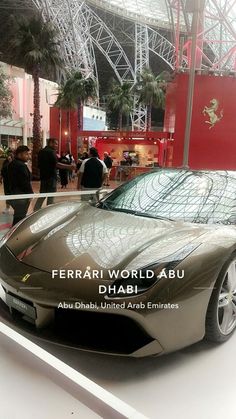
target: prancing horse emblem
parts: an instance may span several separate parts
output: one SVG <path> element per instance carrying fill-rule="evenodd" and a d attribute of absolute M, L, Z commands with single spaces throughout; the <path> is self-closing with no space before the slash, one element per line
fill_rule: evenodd
<path fill-rule="evenodd" d="M 210 102 L 210 106 L 209 107 L 205 106 L 202 112 L 205 116 L 207 114 L 209 117 L 209 121 L 205 121 L 205 123 L 210 124 L 210 125 L 209 129 L 213 128 L 217 122 L 219 122 L 223 117 L 223 109 L 221 110 L 219 115 L 217 115 L 217 111 L 219 106 L 219 102 L 217 99 L 213 98 Z"/>

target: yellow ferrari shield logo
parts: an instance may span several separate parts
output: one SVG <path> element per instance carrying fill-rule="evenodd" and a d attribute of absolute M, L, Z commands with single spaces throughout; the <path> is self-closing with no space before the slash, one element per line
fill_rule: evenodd
<path fill-rule="evenodd" d="M 21 282 L 26 282 L 29 278 L 31 275 L 30 274 L 26 274 L 22 279 Z"/>

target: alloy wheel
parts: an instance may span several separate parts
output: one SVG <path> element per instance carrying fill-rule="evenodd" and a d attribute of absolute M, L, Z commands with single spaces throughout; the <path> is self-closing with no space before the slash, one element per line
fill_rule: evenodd
<path fill-rule="evenodd" d="M 220 330 L 222 334 L 227 335 L 232 332 L 236 325 L 236 259 L 230 263 L 230 264 L 225 275 L 220 291 L 219 295 L 218 308 L 218 325 Z"/>

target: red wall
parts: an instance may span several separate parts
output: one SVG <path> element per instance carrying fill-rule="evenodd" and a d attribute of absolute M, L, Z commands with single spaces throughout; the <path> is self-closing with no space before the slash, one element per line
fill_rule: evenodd
<path fill-rule="evenodd" d="M 58 151 L 69 151 L 69 148 L 71 148 L 71 152 L 77 161 L 77 134 L 78 130 L 77 125 L 77 111 L 71 111 L 70 112 L 62 110 L 61 115 L 61 144 L 59 144 L 60 150 Z M 50 108 L 50 136 L 59 140 L 60 136 L 60 112 L 59 108 Z M 70 123 L 71 135 L 69 128 L 69 113 L 70 115 Z M 65 134 L 67 131 L 67 135 Z"/>
<path fill-rule="evenodd" d="M 194 98 L 189 159 L 189 167 L 197 169 L 236 169 L 236 78 L 232 77 L 228 77 L 201 75 L 196 75 Z M 173 166 L 181 166 L 183 157 L 184 134 L 185 130 L 188 78 L 188 74 L 178 74 L 168 90 L 167 97 L 165 126 L 167 130 L 171 125 L 170 115 L 173 119 L 173 114 L 175 114 L 175 125 L 173 161 Z M 205 106 L 210 106 L 210 101 L 215 97 L 219 102 L 219 107 L 217 111 L 218 116 L 223 109 L 223 117 L 213 128 L 209 129 L 210 125 L 204 121 L 209 120 L 208 116 L 202 113 Z"/>

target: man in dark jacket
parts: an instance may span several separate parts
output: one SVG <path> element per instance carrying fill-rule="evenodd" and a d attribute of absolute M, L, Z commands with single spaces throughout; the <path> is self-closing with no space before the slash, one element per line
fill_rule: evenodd
<path fill-rule="evenodd" d="M 12 162 L 8 166 L 8 176 L 10 192 L 12 195 L 23 194 L 32 194 L 33 190 L 31 184 L 31 174 L 26 164 L 29 159 L 29 148 L 26 146 L 19 146 L 15 152 L 15 157 Z M 14 200 L 10 202 L 11 206 L 13 207 L 14 211 L 13 226 L 26 216 L 30 203 L 30 199 L 20 199 L 18 200 Z"/>
<path fill-rule="evenodd" d="M 56 152 L 58 148 L 58 143 L 57 139 L 51 138 L 48 141 L 48 145 L 41 150 L 38 155 L 38 165 L 40 172 L 40 193 L 53 193 L 57 191 L 57 169 L 73 170 L 75 166 L 71 165 L 70 166 L 65 164 L 59 163 L 57 157 Z M 38 198 L 35 204 L 34 211 L 39 210 L 44 202 L 45 198 Z M 53 204 L 53 197 L 47 197 L 47 205 Z"/>
<path fill-rule="evenodd" d="M 0 179 L 0 183 L 3 183 L 4 194 L 6 195 L 10 195 L 10 188 L 8 176 L 8 165 L 12 162 L 13 158 L 13 155 L 10 151 L 7 156 L 7 157 L 3 163 L 3 165 L 1 171 Z M 10 205 L 7 199 L 6 204 L 6 209 L 2 212 L 5 214 L 9 214 L 10 210 Z"/>

